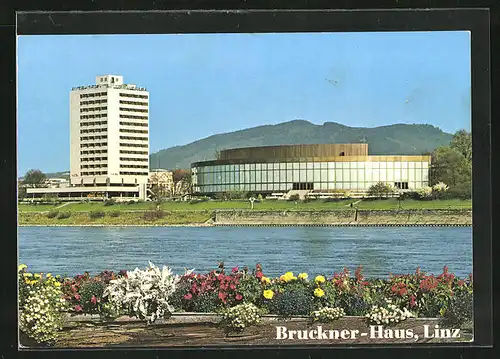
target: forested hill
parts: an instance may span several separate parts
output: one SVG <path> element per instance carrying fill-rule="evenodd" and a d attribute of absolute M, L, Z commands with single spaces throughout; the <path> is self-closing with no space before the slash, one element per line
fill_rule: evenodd
<path fill-rule="evenodd" d="M 437 147 L 449 144 L 452 135 L 444 132 L 438 128 L 431 125 L 409 124 L 398 124 L 371 128 L 351 127 L 337 123 L 327 122 L 322 125 L 316 125 L 304 120 L 295 120 L 279 124 L 260 126 L 233 132 L 215 135 L 184 145 L 165 149 L 150 155 L 150 167 L 170 169 L 181 168 L 189 168 L 192 162 L 214 159 L 216 151 L 230 148 L 260 146 L 298 144 L 349 143 L 368 143 L 370 155 L 405 155 L 429 153 Z"/>

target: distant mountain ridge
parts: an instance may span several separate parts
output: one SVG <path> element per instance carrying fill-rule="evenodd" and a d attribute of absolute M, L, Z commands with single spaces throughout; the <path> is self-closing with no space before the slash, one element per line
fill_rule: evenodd
<path fill-rule="evenodd" d="M 326 122 L 322 125 L 316 125 L 304 120 L 294 120 L 274 125 L 264 125 L 222 134 L 213 135 L 182 146 L 176 146 L 161 150 L 150 155 L 150 169 L 165 168 L 163 169 L 189 168 L 192 162 L 215 159 L 216 151 L 233 148 L 244 147 L 281 145 L 302 144 L 351 143 L 368 143 L 369 155 L 407 155 L 429 153 L 438 147 L 448 145 L 454 135 L 444 132 L 438 128 L 428 124 L 397 124 L 370 128 L 360 127 L 351 127 L 333 122 Z M 46 174 L 50 177 L 58 177 L 69 178 L 68 171 Z"/>
<path fill-rule="evenodd" d="M 214 135 L 182 146 L 177 146 L 161 150 L 150 155 L 150 167 L 171 169 L 180 168 L 189 168 L 192 162 L 215 159 L 216 152 L 225 149 L 243 147 L 302 144 L 347 143 L 368 143 L 369 155 L 417 155 L 431 152 L 438 147 L 448 145 L 452 138 L 452 134 L 446 133 L 434 126 L 425 124 L 397 124 L 372 128 L 352 127 L 332 122 L 326 122 L 322 125 L 316 125 L 304 120 L 295 120 L 274 125 L 264 125 L 238 131 Z"/>

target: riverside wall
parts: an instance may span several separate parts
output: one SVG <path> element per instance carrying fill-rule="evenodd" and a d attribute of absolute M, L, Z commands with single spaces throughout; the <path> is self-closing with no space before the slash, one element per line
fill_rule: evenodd
<path fill-rule="evenodd" d="M 216 211 L 213 217 L 215 225 L 236 226 L 288 226 L 292 225 L 301 226 L 413 226 L 472 226 L 472 210 L 468 209 L 420 210 L 363 210 L 349 209 L 347 210 L 313 211 L 270 211 L 232 210 Z"/>

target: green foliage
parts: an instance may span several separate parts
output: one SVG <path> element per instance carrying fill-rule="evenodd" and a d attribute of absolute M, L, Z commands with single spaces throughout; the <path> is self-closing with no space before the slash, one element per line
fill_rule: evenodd
<path fill-rule="evenodd" d="M 57 219 L 66 219 L 71 217 L 71 212 L 67 211 L 69 212 L 61 212 L 57 215 Z"/>
<path fill-rule="evenodd" d="M 31 170 L 27 171 L 23 178 L 23 184 L 28 185 L 34 187 L 38 187 L 43 186 L 47 178 L 47 176 L 41 171 L 37 169 L 29 169 Z"/>
<path fill-rule="evenodd" d="M 102 304 L 102 298 L 106 285 L 104 282 L 97 280 L 92 280 L 84 282 L 80 288 L 79 292 L 81 299 L 81 304 L 85 313 L 100 313 Z"/>
<path fill-rule="evenodd" d="M 114 199 L 108 199 L 104 201 L 104 206 L 111 206 L 115 204 L 116 203 Z"/>
<path fill-rule="evenodd" d="M 261 298 L 262 294 L 261 285 L 259 279 L 252 275 L 246 273 L 241 277 L 237 286 L 235 290 L 243 296 L 243 302 L 247 303 L 251 303 L 255 304 L 258 303 Z"/>
<path fill-rule="evenodd" d="M 122 212 L 118 211 L 113 211 L 109 213 L 110 216 L 115 218 L 120 216 L 120 213 Z"/>
<path fill-rule="evenodd" d="M 473 317 L 473 294 L 470 292 L 464 291 L 456 294 L 454 298 L 451 301 L 445 313 L 444 317 L 444 321 L 449 325 L 462 326 L 464 323 L 472 321 Z"/>
<path fill-rule="evenodd" d="M 300 197 L 299 194 L 293 194 L 287 199 L 290 201 L 299 201 Z"/>
<path fill-rule="evenodd" d="M 103 211 L 90 211 L 89 214 L 89 218 L 92 219 L 104 218 L 105 216 L 105 212 Z"/>
<path fill-rule="evenodd" d="M 394 192 L 393 188 L 389 185 L 383 182 L 379 182 L 369 187 L 368 192 L 369 195 L 381 198 L 387 197 Z"/>
<path fill-rule="evenodd" d="M 450 147 L 461 153 L 466 160 L 470 163 L 472 160 L 472 137 L 471 132 L 464 130 L 458 130 L 454 135 L 450 143 Z"/>
<path fill-rule="evenodd" d="M 164 218 L 166 214 L 162 209 L 154 209 L 156 210 L 152 210 L 146 211 L 143 215 L 143 217 L 145 220 L 152 221 Z"/>
<path fill-rule="evenodd" d="M 219 300 L 217 292 L 206 292 L 196 297 L 193 301 L 193 312 L 205 313 L 216 312 L 221 308 L 220 300 Z"/>
<path fill-rule="evenodd" d="M 56 210 L 52 210 L 47 213 L 47 218 L 53 218 L 57 217 L 59 212 Z"/>
<path fill-rule="evenodd" d="M 371 155 L 411 155 L 429 152 L 440 146 L 448 145 L 453 136 L 430 125 L 413 125 L 401 124 L 371 128 L 358 128 L 345 126 L 337 123 L 327 122 L 322 125 L 316 125 L 306 121 L 298 120 L 272 125 L 260 126 L 238 131 L 213 136 L 182 146 L 178 146 L 163 150 L 151 155 L 151 163 L 160 163 L 167 168 L 189 168 L 190 164 L 197 161 L 201 158 L 214 159 L 214 148 L 231 148 L 274 145 L 314 143 L 358 143 L 360 138 L 365 138 Z"/>
<path fill-rule="evenodd" d="M 286 289 L 282 293 L 277 293 L 275 297 L 269 304 L 269 310 L 271 313 L 279 315 L 286 318 L 296 315 L 302 315 L 304 316 L 309 315 L 315 309 L 311 294 L 307 287 L 292 287 L 294 288 Z"/>

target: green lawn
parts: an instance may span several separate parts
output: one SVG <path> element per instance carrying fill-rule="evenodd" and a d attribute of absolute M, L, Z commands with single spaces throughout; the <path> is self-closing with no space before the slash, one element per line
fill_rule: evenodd
<path fill-rule="evenodd" d="M 399 203 L 397 199 L 375 200 L 361 200 L 352 199 L 335 202 L 312 201 L 305 203 L 300 201 L 297 205 L 293 202 L 287 201 L 272 201 L 268 200 L 260 203 L 254 203 L 254 210 L 325 210 L 346 209 L 350 208 L 350 203 L 357 203 L 354 205 L 360 209 L 377 209 L 381 210 L 386 209 L 399 209 Z M 60 205 L 56 206 L 52 205 L 19 205 L 19 212 L 35 212 L 48 211 L 54 209 L 61 211 L 84 212 L 96 210 L 105 211 L 141 211 L 155 209 L 155 204 L 150 202 L 146 202 L 130 204 L 117 204 L 109 206 L 104 206 L 103 202 L 95 202 L 93 203 L 73 203 L 65 205 L 59 209 Z M 168 211 L 182 211 L 226 209 L 250 209 L 250 203 L 246 201 L 208 201 L 194 204 L 187 202 L 166 202 L 161 204 L 161 208 Z M 401 202 L 401 209 L 468 209 L 472 208 L 471 200 L 443 200 L 421 201 L 407 199 Z"/>

